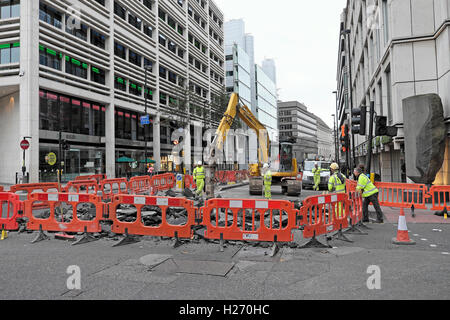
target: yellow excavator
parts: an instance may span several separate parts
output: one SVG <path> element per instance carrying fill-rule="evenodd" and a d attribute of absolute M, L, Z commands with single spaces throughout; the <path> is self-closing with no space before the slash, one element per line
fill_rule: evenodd
<path fill-rule="evenodd" d="M 293 156 L 293 144 L 296 142 L 288 139 L 280 141 L 278 150 L 271 150 L 271 142 L 266 128 L 253 114 L 245 104 L 239 104 L 239 94 L 233 93 L 230 98 L 228 107 L 218 128 L 211 145 L 210 158 L 214 160 L 216 150 L 221 153 L 229 131 L 237 115 L 250 128 L 254 130 L 258 139 L 259 144 L 258 153 L 258 164 L 249 164 L 249 173 L 250 177 L 249 192 L 252 195 L 262 195 L 263 189 L 263 179 L 261 173 L 261 169 L 265 162 L 271 165 L 272 177 L 272 185 L 281 185 L 283 194 L 287 194 L 291 196 L 300 196 L 302 188 L 302 181 L 298 166 L 297 161 Z M 270 164 L 271 151 L 278 152 L 278 156 L 273 163 Z"/>

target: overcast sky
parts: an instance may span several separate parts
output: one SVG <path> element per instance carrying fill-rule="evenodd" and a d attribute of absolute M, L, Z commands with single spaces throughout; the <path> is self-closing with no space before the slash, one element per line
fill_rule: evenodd
<path fill-rule="evenodd" d="M 260 65 L 264 58 L 275 58 L 277 69 L 277 84 L 280 100 L 285 101 L 297 100 L 305 104 L 309 111 L 319 116 L 333 129 L 333 119 L 331 115 L 335 113 L 336 104 L 335 95 L 331 93 L 336 90 L 336 71 L 340 16 L 346 4 L 346 0 L 246 0 L 214 0 L 225 15 L 225 21 L 242 18 L 245 22 L 246 33 L 252 34 L 255 39 L 255 63 Z"/>

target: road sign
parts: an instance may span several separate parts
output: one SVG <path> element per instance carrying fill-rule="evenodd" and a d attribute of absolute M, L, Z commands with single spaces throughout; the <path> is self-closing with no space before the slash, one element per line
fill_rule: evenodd
<path fill-rule="evenodd" d="M 25 150 L 29 149 L 30 145 L 29 141 L 25 139 L 21 141 L 20 146 L 23 150 Z"/>
<path fill-rule="evenodd" d="M 57 161 L 57 158 L 55 153 L 49 153 L 45 158 L 46 162 L 51 166 L 55 165 Z"/>
<path fill-rule="evenodd" d="M 141 120 L 141 125 L 146 125 L 150 124 L 150 119 L 149 115 L 145 115 L 147 116 L 143 116 L 139 119 Z"/>

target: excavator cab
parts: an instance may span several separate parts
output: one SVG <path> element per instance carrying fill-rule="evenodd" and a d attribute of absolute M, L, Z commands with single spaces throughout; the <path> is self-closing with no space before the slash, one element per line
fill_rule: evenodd
<path fill-rule="evenodd" d="M 280 165 L 279 172 L 292 172 L 293 170 L 292 164 L 293 154 L 293 144 L 289 142 L 281 142 L 280 145 L 280 155 L 279 153 L 280 161 Z"/>

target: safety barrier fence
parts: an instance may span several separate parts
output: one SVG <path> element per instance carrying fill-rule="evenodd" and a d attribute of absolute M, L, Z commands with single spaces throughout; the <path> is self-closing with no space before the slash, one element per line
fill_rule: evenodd
<path fill-rule="evenodd" d="M 181 198 L 154 197 L 144 196 L 131 196 L 119 195 L 114 197 L 112 202 L 109 206 L 109 218 L 113 223 L 111 227 L 111 231 L 118 234 L 146 236 L 154 236 L 169 237 L 177 239 L 191 239 L 193 235 L 192 227 L 195 225 L 196 209 L 193 201 Z M 119 220 L 117 213 L 118 209 L 124 205 L 135 208 L 137 212 L 134 221 L 128 222 Z M 172 213 L 175 208 L 184 210 L 187 219 L 181 224 L 171 224 L 168 218 Z M 153 211 L 158 217 L 159 222 L 158 225 L 146 226 L 143 220 L 144 214 L 150 211 Z"/>
<path fill-rule="evenodd" d="M 150 195 L 152 191 L 153 183 L 152 179 L 148 176 L 142 176 L 140 177 L 135 177 L 131 178 L 128 185 L 129 187 L 129 193 L 132 194 L 146 194 Z"/>
<path fill-rule="evenodd" d="M 123 178 L 118 178 L 120 179 L 106 179 L 100 182 L 100 190 L 102 194 L 102 199 L 105 200 L 111 200 L 114 195 L 119 194 L 127 194 L 128 192 L 128 183 L 127 179 Z"/>
<path fill-rule="evenodd" d="M 205 238 L 209 239 L 224 240 L 238 240 L 255 241 L 278 242 L 289 242 L 293 241 L 293 236 L 292 231 L 298 228 L 296 221 L 298 211 L 294 208 L 294 204 L 288 201 L 266 200 L 224 199 L 212 199 L 206 202 L 205 207 L 200 209 L 202 225 L 206 226 Z"/>
<path fill-rule="evenodd" d="M 152 177 L 152 186 L 153 188 L 152 195 L 155 195 L 158 191 L 162 191 L 169 190 L 175 187 L 176 179 L 174 175 L 170 173 L 166 173 L 168 174 L 157 175 Z"/>
<path fill-rule="evenodd" d="M 347 194 L 342 193 L 340 194 L 335 194 L 310 197 L 304 200 L 303 205 L 300 210 L 300 224 L 304 226 L 303 235 L 304 239 L 312 239 L 307 245 L 318 246 L 323 246 L 316 239 L 317 236 L 328 234 L 334 232 L 339 232 L 339 234 L 342 238 L 342 230 L 349 227 L 348 218 L 351 214 L 351 203 Z"/>
<path fill-rule="evenodd" d="M 107 176 L 104 174 L 97 174 L 95 175 L 85 175 L 76 177 L 74 181 L 87 180 L 92 180 L 92 179 L 96 180 L 98 184 L 102 183 L 100 182 L 107 179 Z"/>
<path fill-rule="evenodd" d="M 450 208 L 450 186 L 435 186 L 431 187 L 429 192 L 429 196 L 431 199 L 432 206 L 431 210 L 435 210 L 444 211 L 444 209 L 447 213 Z"/>
<path fill-rule="evenodd" d="M 410 208 L 413 206 L 417 209 L 427 209 L 426 202 L 428 191 L 426 185 L 420 184 L 391 183 L 375 182 L 375 186 L 379 191 L 379 199 L 380 205 L 385 206 L 403 208 Z"/>
<path fill-rule="evenodd" d="M 192 175 L 185 175 L 185 188 L 194 189 L 197 187 L 194 179 Z"/>
<path fill-rule="evenodd" d="M 9 230 L 14 231 L 19 229 L 19 224 L 17 220 L 22 217 L 23 213 L 21 209 L 22 205 L 18 195 L 12 193 L 8 193 L 0 192 L 0 224 L 1 230 Z"/>
<path fill-rule="evenodd" d="M 96 180 L 92 179 L 93 180 L 84 180 L 70 181 L 65 187 L 61 188 L 61 192 L 68 193 L 85 193 L 98 195 L 99 187 Z"/>
<path fill-rule="evenodd" d="M 92 194 L 64 193 L 32 193 L 24 203 L 24 214 L 18 210 L 20 202 L 17 195 L 10 193 L 0 193 L 2 219 L 0 223 L 5 230 L 17 230 L 22 222 L 17 221 L 24 217 L 27 221 L 24 229 L 40 232 L 34 242 L 49 238 L 43 231 L 69 233 L 85 233 L 76 243 L 82 243 L 96 240 L 91 234 L 101 232 L 103 222 L 108 222 L 113 233 L 126 236 L 114 246 L 139 241 L 133 236 L 155 236 L 173 238 L 178 245 L 180 239 L 193 239 L 195 227 L 205 228 L 204 239 L 219 240 L 223 251 L 223 241 L 273 242 L 276 249 L 278 243 L 290 243 L 294 241 L 294 230 L 303 230 L 303 238 L 312 240 L 305 247 L 311 246 L 311 242 L 317 242 L 316 237 L 337 232 L 338 239 L 346 240 L 341 230 L 349 227 L 349 217 L 353 228 L 360 221 L 362 216 L 360 195 L 355 192 L 350 199 L 347 194 L 334 194 L 307 198 L 299 211 L 291 201 L 275 200 L 226 199 L 212 199 L 207 201 L 203 207 L 197 208 L 191 199 L 120 194 L 112 196 L 112 200 L 109 204 L 102 203 L 102 197 Z M 176 220 L 176 216 L 183 216 L 186 218 Z M 5 217 L 4 211 L 8 213 Z"/>

